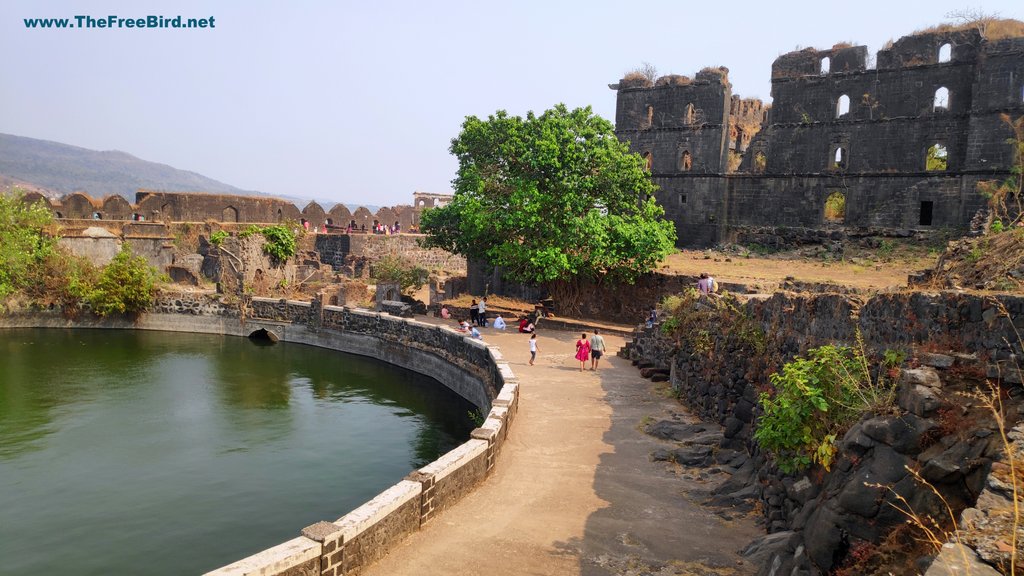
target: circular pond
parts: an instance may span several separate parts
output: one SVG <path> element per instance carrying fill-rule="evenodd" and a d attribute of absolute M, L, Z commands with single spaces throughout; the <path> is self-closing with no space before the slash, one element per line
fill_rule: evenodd
<path fill-rule="evenodd" d="M 374 360 L 297 344 L 262 345 L 242 338 L 172 333 L 100 330 L 17 330 L 0 330 L 0 573 L 11 576 L 71 571 L 84 575 L 129 574 L 174 575 L 202 573 L 297 536 L 302 527 L 323 520 L 334 520 L 466 439 L 471 428 L 471 405 L 433 380 Z"/>

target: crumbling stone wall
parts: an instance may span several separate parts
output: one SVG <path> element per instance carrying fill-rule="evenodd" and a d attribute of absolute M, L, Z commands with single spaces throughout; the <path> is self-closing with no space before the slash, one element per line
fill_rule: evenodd
<path fill-rule="evenodd" d="M 667 373 L 681 400 L 705 419 L 723 425 L 722 451 L 750 453 L 728 483 L 717 490 L 716 501 L 727 505 L 744 496 L 754 496 L 762 503 L 767 530 L 774 534 L 749 549 L 763 573 L 822 574 L 837 566 L 854 542 L 877 540 L 905 518 L 881 503 L 887 496 L 864 482 L 895 483 L 903 495 L 914 489 L 903 465 L 919 467 L 926 478 L 950 491 L 947 496 L 969 506 L 984 488 L 989 464 L 996 453 L 990 428 L 982 424 L 977 433 L 960 430 L 944 419 L 942 410 L 964 403 L 949 386 L 969 374 L 976 381 L 999 376 L 1004 384 L 1020 386 L 1022 378 L 1013 361 L 1024 353 L 1016 332 L 1024 329 L 1024 296 L 987 297 L 959 292 L 878 294 L 869 298 L 834 294 L 811 296 L 778 293 L 768 298 L 753 297 L 742 307 L 766 332 L 769 363 L 732 347 L 722 335 L 714 335 L 714 354 L 706 355 L 683 349 L 660 333 L 660 326 L 638 329 L 624 353 L 652 374 Z M 899 390 L 900 415 L 870 417 L 853 427 L 840 442 L 842 456 L 828 475 L 789 475 L 778 472 L 752 439 L 759 412 L 757 397 L 766 384 L 766 374 L 810 348 L 834 343 L 856 345 L 858 328 L 869 350 L 915 350 L 925 369 L 904 371 Z M 909 500 L 923 513 L 939 504 L 923 489 Z M 955 428 L 964 437 L 958 439 L 944 428 Z"/>
<path fill-rule="evenodd" d="M 179 222 L 258 223 L 263 224 L 291 221 L 308 224 L 310 231 L 342 232 L 353 222 L 356 230 L 369 230 L 378 222 L 391 226 L 398 222 L 403 232 L 408 232 L 419 226 L 419 218 L 423 209 L 433 206 L 425 204 L 419 207 L 404 205 L 380 208 L 375 214 L 363 206 L 352 212 L 344 204 L 337 204 L 327 212 L 317 202 L 310 202 L 301 211 L 291 202 L 273 197 L 155 191 L 140 189 L 133 205 L 117 194 L 101 199 L 94 199 L 81 192 L 69 194 L 59 199 L 50 199 L 36 192 L 26 194 L 23 199 L 29 203 L 44 202 L 58 219 L 81 220 Z M 451 199 L 449 195 L 436 194 L 431 197 Z"/>
<path fill-rule="evenodd" d="M 618 90 L 617 134 L 637 152 L 653 151 L 652 175 L 661 188 L 656 196 L 676 225 L 682 246 L 703 246 L 737 239 L 738 228 L 771 226 L 821 228 L 838 227 L 968 231 L 971 219 L 986 203 L 975 187 L 980 180 L 1006 179 L 1012 166 L 1012 148 L 1005 141 L 1013 135 L 999 116 L 1024 116 L 1024 37 L 987 41 L 975 29 L 929 32 L 906 37 L 877 53 L 877 67 L 869 68 L 867 47 L 839 45 L 827 50 L 805 49 L 780 56 L 772 65 L 772 108 L 767 112 L 753 103 L 737 106 L 725 79 L 721 85 L 693 83 L 683 88 L 623 82 L 612 86 Z M 679 109 L 692 100 L 716 115 L 720 109 L 739 111 L 720 121 L 700 125 L 699 137 L 675 119 Z M 737 174 L 725 174 L 723 154 L 715 155 L 714 144 L 724 141 L 744 155 Z M 835 192 L 844 195 L 847 212 L 840 221 L 825 220 L 825 200 Z M 698 149 L 704 157 L 688 171 L 672 163 L 680 148 Z M 763 124 L 755 136 L 744 133 L 736 145 L 738 123 L 761 111 Z M 926 163 L 930 147 L 943 146 L 947 167 L 929 170 Z M 940 62 L 942 47 L 948 47 L 949 59 Z M 669 120 L 662 120 L 657 111 L 664 110 Z M 653 121 L 646 119 L 653 107 Z"/>

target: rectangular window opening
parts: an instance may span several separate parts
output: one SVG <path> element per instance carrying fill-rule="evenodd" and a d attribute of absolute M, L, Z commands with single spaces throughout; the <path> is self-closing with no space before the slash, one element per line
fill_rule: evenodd
<path fill-rule="evenodd" d="M 919 225 L 924 226 L 931 226 L 933 217 L 933 201 L 921 201 L 920 206 L 920 210 Z"/>
<path fill-rule="evenodd" d="M 686 199 L 686 194 L 680 194 L 679 199 L 679 203 L 682 204 L 686 204 L 687 198 Z"/>

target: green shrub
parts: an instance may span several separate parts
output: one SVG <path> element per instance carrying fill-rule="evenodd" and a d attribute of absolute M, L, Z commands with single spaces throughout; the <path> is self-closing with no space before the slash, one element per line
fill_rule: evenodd
<path fill-rule="evenodd" d="M 261 234 L 264 238 L 263 252 L 271 256 L 276 263 L 281 264 L 285 262 L 296 253 L 297 245 L 296 239 L 297 235 L 291 228 L 285 225 L 278 224 L 270 226 L 262 227 L 251 225 L 237 235 L 241 239 L 247 238 L 256 234 Z"/>
<path fill-rule="evenodd" d="M 265 226 L 260 230 L 265 240 L 263 250 L 279 263 L 283 263 L 296 253 L 296 234 L 288 228 L 282 225 Z"/>
<path fill-rule="evenodd" d="M 88 300 L 99 280 L 100 270 L 86 258 L 72 255 L 58 246 L 49 255 L 29 270 L 29 281 L 23 292 L 37 305 L 42 307 L 59 306 L 66 316 L 75 316 L 82 305 Z"/>
<path fill-rule="evenodd" d="M 222 230 L 218 230 L 211 233 L 209 238 L 210 244 L 215 247 L 219 247 L 230 235 L 227 231 Z"/>
<path fill-rule="evenodd" d="M 418 290 L 424 285 L 429 275 L 427 270 L 398 255 L 389 254 L 374 263 L 371 268 L 371 277 L 379 282 L 390 282 L 399 284 L 401 292 L 405 292 L 411 289 Z"/>
<path fill-rule="evenodd" d="M 5 297 L 27 286 L 31 268 L 37 265 L 51 254 L 56 240 L 45 233 L 43 228 L 52 222 L 52 212 L 41 202 L 29 205 L 23 201 L 23 193 L 17 189 L 9 194 L 0 193 L 0 298 Z"/>
<path fill-rule="evenodd" d="M 101 317 L 113 314 L 138 314 L 148 309 L 152 304 L 156 291 L 157 271 L 149 265 L 146 259 L 140 256 L 133 256 L 128 245 L 124 244 L 118 254 L 103 270 L 95 289 L 89 296 L 89 302 L 94 312 Z"/>
<path fill-rule="evenodd" d="M 836 438 L 865 413 L 890 409 L 895 399 L 895 388 L 880 377 L 873 381 L 862 349 L 830 345 L 809 350 L 806 357 L 800 357 L 784 365 L 782 370 L 769 376 L 774 392 L 760 394 L 759 402 L 764 411 L 758 422 L 754 437 L 762 447 L 773 455 L 780 469 L 785 472 L 794 472 L 805 468 L 813 462 L 829 468 L 834 458 Z"/>

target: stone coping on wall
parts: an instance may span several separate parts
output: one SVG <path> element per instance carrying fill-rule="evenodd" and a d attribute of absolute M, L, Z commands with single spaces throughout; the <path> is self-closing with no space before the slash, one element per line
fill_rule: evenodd
<path fill-rule="evenodd" d="M 492 473 L 495 460 L 518 409 L 520 387 L 509 365 L 502 361 L 500 350 L 454 331 L 428 323 L 367 311 L 300 301 L 253 298 L 249 316 L 241 319 L 236 310 L 200 296 L 202 305 L 177 297 L 157 302 L 159 312 L 144 315 L 133 322 L 125 319 L 97 319 L 69 320 L 54 312 L 32 312 L 0 316 L 0 328 L 34 327 L 136 329 L 246 336 L 264 329 L 283 341 L 306 344 L 378 358 L 438 379 L 488 413 L 468 440 L 334 522 L 320 522 L 300 531 L 302 535 L 210 572 L 206 576 L 301 576 L 353 574 L 380 557 L 443 510 L 461 499 Z M 462 386 L 476 380 L 478 393 L 468 395 L 443 379 L 461 373 Z"/>

